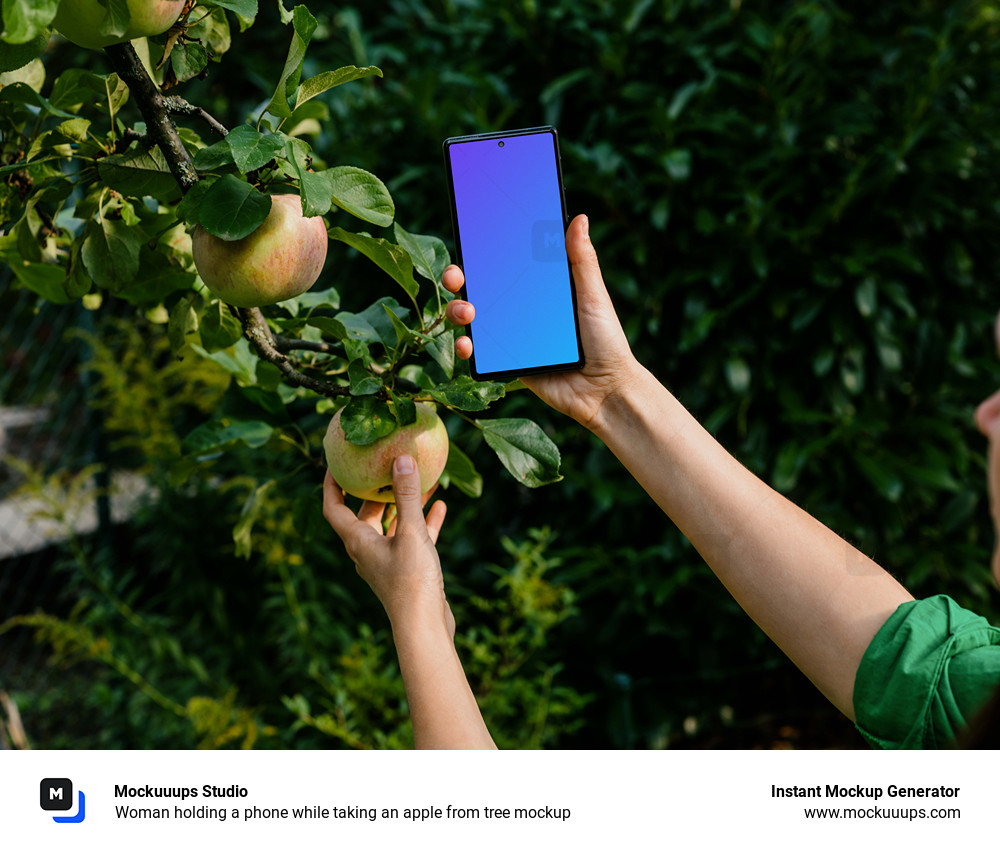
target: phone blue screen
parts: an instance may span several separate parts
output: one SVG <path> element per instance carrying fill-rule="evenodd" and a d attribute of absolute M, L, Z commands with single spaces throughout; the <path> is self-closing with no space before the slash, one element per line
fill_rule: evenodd
<path fill-rule="evenodd" d="M 474 347 L 473 366 L 475 373 L 520 373 L 552 367 L 579 364 L 580 356 L 572 287 L 565 247 L 564 215 L 554 133 L 544 132 L 453 142 L 446 147 L 450 162 L 458 243 L 466 280 L 466 295 L 477 311 L 470 328 Z"/>

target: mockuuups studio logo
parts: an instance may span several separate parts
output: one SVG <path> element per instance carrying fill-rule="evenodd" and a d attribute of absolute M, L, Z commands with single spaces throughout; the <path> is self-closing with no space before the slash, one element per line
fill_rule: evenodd
<path fill-rule="evenodd" d="M 531 240 L 532 259 L 537 262 L 552 262 L 565 261 L 565 236 L 561 222 L 553 220 L 536 220 L 532 225 Z"/>
<path fill-rule="evenodd" d="M 73 788 L 72 781 L 67 778 L 47 778 L 40 781 L 40 807 L 46 811 L 58 811 L 69 812 L 73 807 Z M 53 820 L 58 823 L 81 823 L 85 817 L 85 798 L 83 792 L 78 791 L 78 810 L 75 815 L 59 816 L 53 816 Z"/>

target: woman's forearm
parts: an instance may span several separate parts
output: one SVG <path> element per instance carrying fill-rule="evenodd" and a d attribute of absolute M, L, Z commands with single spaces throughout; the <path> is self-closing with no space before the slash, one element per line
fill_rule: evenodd
<path fill-rule="evenodd" d="M 864 651 L 879 628 L 898 605 L 912 598 L 888 573 L 747 470 L 717 442 L 648 371 L 638 366 L 635 377 L 622 392 L 606 401 L 591 427 L 692 543 L 741 606 L 842 712 L 853 718 L 852 698 L 854 677 Z"/>
<path fill-rule="evenodd" d="M 483 720 L 448 629 L 439 616 L 423 616 L 418 613 L 393 620 L 393 634 L 412 719 L 415 747 L 419 749 L 495 749 L 495 745 Z"/>

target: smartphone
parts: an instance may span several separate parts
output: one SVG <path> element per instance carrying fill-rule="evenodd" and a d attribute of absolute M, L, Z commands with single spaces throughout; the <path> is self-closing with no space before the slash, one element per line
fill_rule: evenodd
<path fill-rule="evenodd" d="M 470 373 L 477 380 L 501 380 L 519 376 L 576 369 L 585 365 L 576 310 L 576 295 L 565 247 L 566 215 L 557 132 L 553 126 L 448 138 L 443 143 L 458 263 L 465 270 L 465 298 L 475 306 L 476 316 L 468 328 L 473 344 Z"/>

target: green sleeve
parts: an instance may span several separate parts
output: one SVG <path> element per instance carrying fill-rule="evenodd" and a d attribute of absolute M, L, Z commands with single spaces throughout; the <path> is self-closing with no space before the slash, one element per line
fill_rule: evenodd
<path fill-rule="evenodd" d="M 855 678 L 854 705 L 857 728 L 873 746 L 890 749 L 938 748 L 951 745 L 1000 683 L 1000 628 L 993 627 L 983 618 L 964 609 L 947 596 L 940 595 L 900 605 L 875 636 L 864 655 Z"/>

